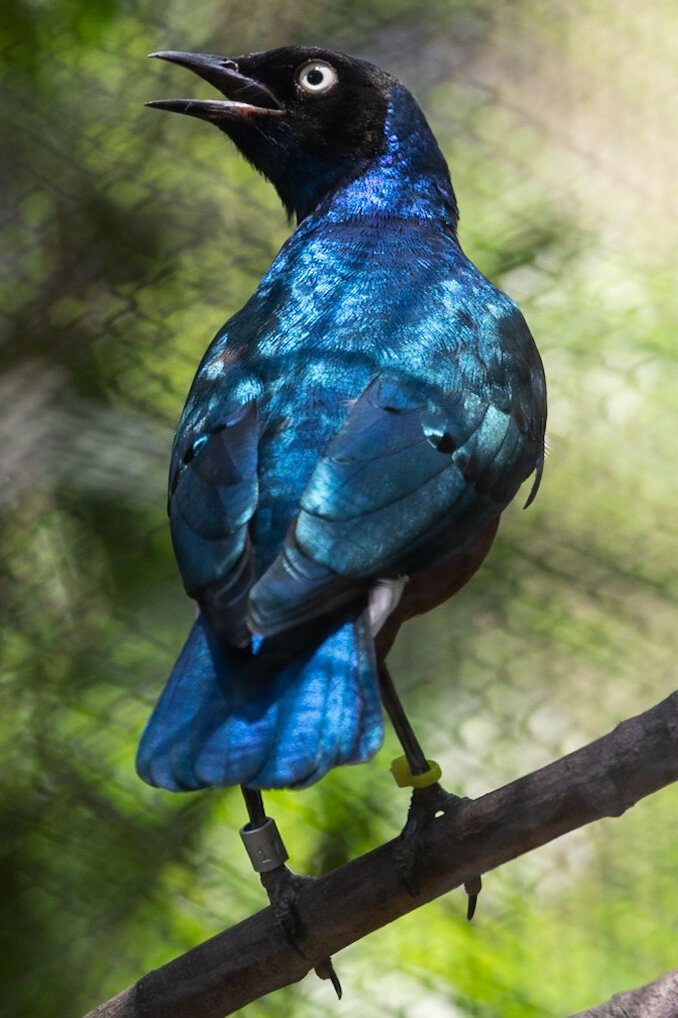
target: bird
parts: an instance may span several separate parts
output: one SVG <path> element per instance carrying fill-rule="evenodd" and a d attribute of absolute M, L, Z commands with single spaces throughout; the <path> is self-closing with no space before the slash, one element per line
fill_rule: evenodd
<path fill-rule="evenodd" d="M 403 622 L 448 600 L 475 574 L 491 548 L 502 512 L 530 477 L 529 505 L 537 492 L 544 464 L 546 387 L 542 362 L 522 313 L 464 254 L 458 236 L 458 206 L 446 160 L 416 99 L 397 78 L 367 61 L 323 47 L 288 46 L 237 57 L 169 50 L 150 55 L 194 72 L 220 92 L 220 98 L 155 100 L 147 105 L 213 123 L 273 186 L 295 227 L 248 301 L 221 328 L 200 361 L 173 443 L 167 507 L 174 550 L 187 594 L 197 602 L 197 617 L 139 745 L 136 770 L 147 783 L 176 792 L 241 785 L 253 826 L 264 824 L 262 790 L 308 787 L 338 765 L 365 763 L 376 754 L 383 741 L 382 701 L 405 750 L 405 772 L 440 787 L 400 703 L 385 660 Z"/>

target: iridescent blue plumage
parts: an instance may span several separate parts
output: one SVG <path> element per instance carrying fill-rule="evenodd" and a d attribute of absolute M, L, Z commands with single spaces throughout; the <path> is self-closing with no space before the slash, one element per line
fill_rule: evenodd
<path fill-rule="evenodd" d="M 302 162 L 283 114 L 272 116 L 280 150 L 293 152 L 289 166 L 281 155 L 281 182 L 265 170 L 302 221 L 244 307 L 218 334 L 198 369 L 174 443 L 169 508 L 174 546 L 187 590 L 202 611 L 143 737 L 137 765 L 144 780 L 173 790 L 239 783 L 259 787 L 306 786 L 337 764 L 366 760 L 376 752 L 382 737 L 375 644 L 364 609 L 376 580 L 412 576 L 412 590 L 477 544 L 485 555 L 498 516 L 530 473 L 542 471 L 546 391 L 540 359 L 520 311 L 465 258 L 456 236 L 457 207 L 446 164 L 418 106 L 403 86 L 359 61 L 324 53 L 338 68 L 373 77 L 384 107 L 352 161 L 343 151 L 332 179 L 328 154 Z M 259 69 L 273 95 L 284 61 L 261 54 L 237 62 L 241 70 Z M 263 131 L 243 142 L 241 123 L 227 130 L 255 165 L 263 166 L 257 149 L 272 144 Z M 299 178 L 297 191 L 290 182 L 290 164 Z M 407 585 L 400 611 L 409 615 Z"/>

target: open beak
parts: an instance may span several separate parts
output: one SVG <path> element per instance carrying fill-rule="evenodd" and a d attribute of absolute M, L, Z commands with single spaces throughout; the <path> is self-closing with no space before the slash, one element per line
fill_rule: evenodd
<path fill-rule="evenodd" d="M 187 99 L 153 100 L 144 104 L 151 107 L 181 113 L 208 121 L 223 120 L 242 120 L 254 116 L 281 116 L 284 111 L 270 90 L 262 84 L 241 74 L 238 69 L 237 61 L 211 54 L 202 54 L 177 51 L 160 51 L 149 54 L 149 56 L 184 66 L 217 88 L 226 98 L 209 100 Z"/>

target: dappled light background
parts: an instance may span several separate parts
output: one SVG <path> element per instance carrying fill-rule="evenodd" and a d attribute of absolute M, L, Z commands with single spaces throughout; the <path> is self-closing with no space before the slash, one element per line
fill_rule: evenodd
<path fill-rule="evenodd" d="M 401 77 L 421 100 L 450 162 L 462 212 L 461 243 L 483 270 L 521 303 L 543 354 L 550 387 L 549 455 L 539 498 L 526 514 L 512 506 L 484 570 L 453 602 L 404 629 L 392 657 L 393 672 L 429 754 L 441 762 L 447 787 L 474 797 L 576 748 L 667 695 L 675 684 L 678 537 L 676 521 L 678 166 L 678 10 L 672 1 L 595 3 L 591 0 L 429 0 L 218 0 L 5 0 L 0 30 L 4 103 L 0 111 L 3 247 L 0 294 L 3 351 L 0 408 L 3 627 L 2 744 L 3 1004 L 13 1018 L 79 1014 L 159 964 L 263 906 L 265 900 L 238 838 L 244 810 L 237 790 L 177 797 L 145 787 L 133 774 L 135 743 L 189 627 L 192 613 L 173 562 L 165 516 L 165 478 L 172 433 L 198 360 L 216 329 L 242 304 L 290 230 L 273 192 L 207 125 L 143 108 L 146 99 L 210 91 L 186 72 L 144 59 L 154 48 L 197 49 L 234 54 L 292 42 L 327 44 L 373 60 Z M 557 1018 L 653 978 L 676 964 L 678 933 L 678 797 L 674 787 L 650 798 L 621 819 L 596 824 L 487 876 L 474 924 L 465 923 L 463 894 L 456 892 L 344 951 L 335 960 L 346 994 L 339 1008 L 328 984 L 311 979 L 249 1007 L 247 1015 L 437 1018 Z M 408 805 L 387 771 L 397 746 L 392 736 L 372 764 L 335 772 L 306 793 L 273 793 L 269 799 L 298 872 L 319 874 L 397 833 Z"/>

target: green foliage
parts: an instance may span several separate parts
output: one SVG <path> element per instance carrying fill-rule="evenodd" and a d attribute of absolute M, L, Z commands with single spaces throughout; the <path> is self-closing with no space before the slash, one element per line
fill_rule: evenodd
<path fill-rule="evenodd" d="M 80 1013 L 150 969 L 258 908 L 265 902 L 236 836 L 244 814 L 238 793 L 210 792 L 181 798 L 145 788 L 133 774 L 135 743 L 191 621 L 173 561 L 164 516 L 166 466 L 173 427 L 201 352 L 222 321 L 243 303 L 289 230 L 271 189 L 206 125 L 159 116 L 142 102 L 183 89 L 182 71 L 144 60 L 157 47 L 239 52 L 295 41 L 326 43 L 359 52 L 399 74 L 421 98 L 451 163 L 463 214 L 461 240 L 479 265 L 521 303 L 543 352 L 550 384 L 550 454 L 540 496 L 526 515 L 512 507 L 486 567 L 450 605 L 406 628 L 393 654 L 393 671 L 430 754 L 440 760 L 449 787 L 475 796 L 574 748 L 666 695 L 674 685 L 675 565 L 676 250 L 675 137 L 667 101 L 678 26 L 669 0 L 641 9 L 576 0 L 563 4 L 390 0 L 206 2 L 197 8 L 174 0 L 7 0 L 0 25 L 5 101 L 1 113 L 4 242 L 13 255 L 0 267 L 0 309 L 5 355 L 0 404 L 3 461 L 1 562 L 4 624 L 0 875 L 7 918 L 0 947 L 7 1012 L 16 1017 Z M 460 893 L 428 906 L 346 951 L 336 962 L 346 990 L 345 1014 L 509 1018 L 549 1018 L 579 1010 L 676 964 L 675 790 L 667 789 L 622 818 L 578 833 L 486 877 L 477 920 L 466 925 Z M 387 773 L 396 746 L 393 737 L 372 765 L 336 772 L 310 791 L 269 796 L 298 872 L 318 874 L 396 834 L 407 805 Z M 248 1014 L 300 1016 L 335 1013 L 327 984 L 308 980 L 248 1009 Z"/>

